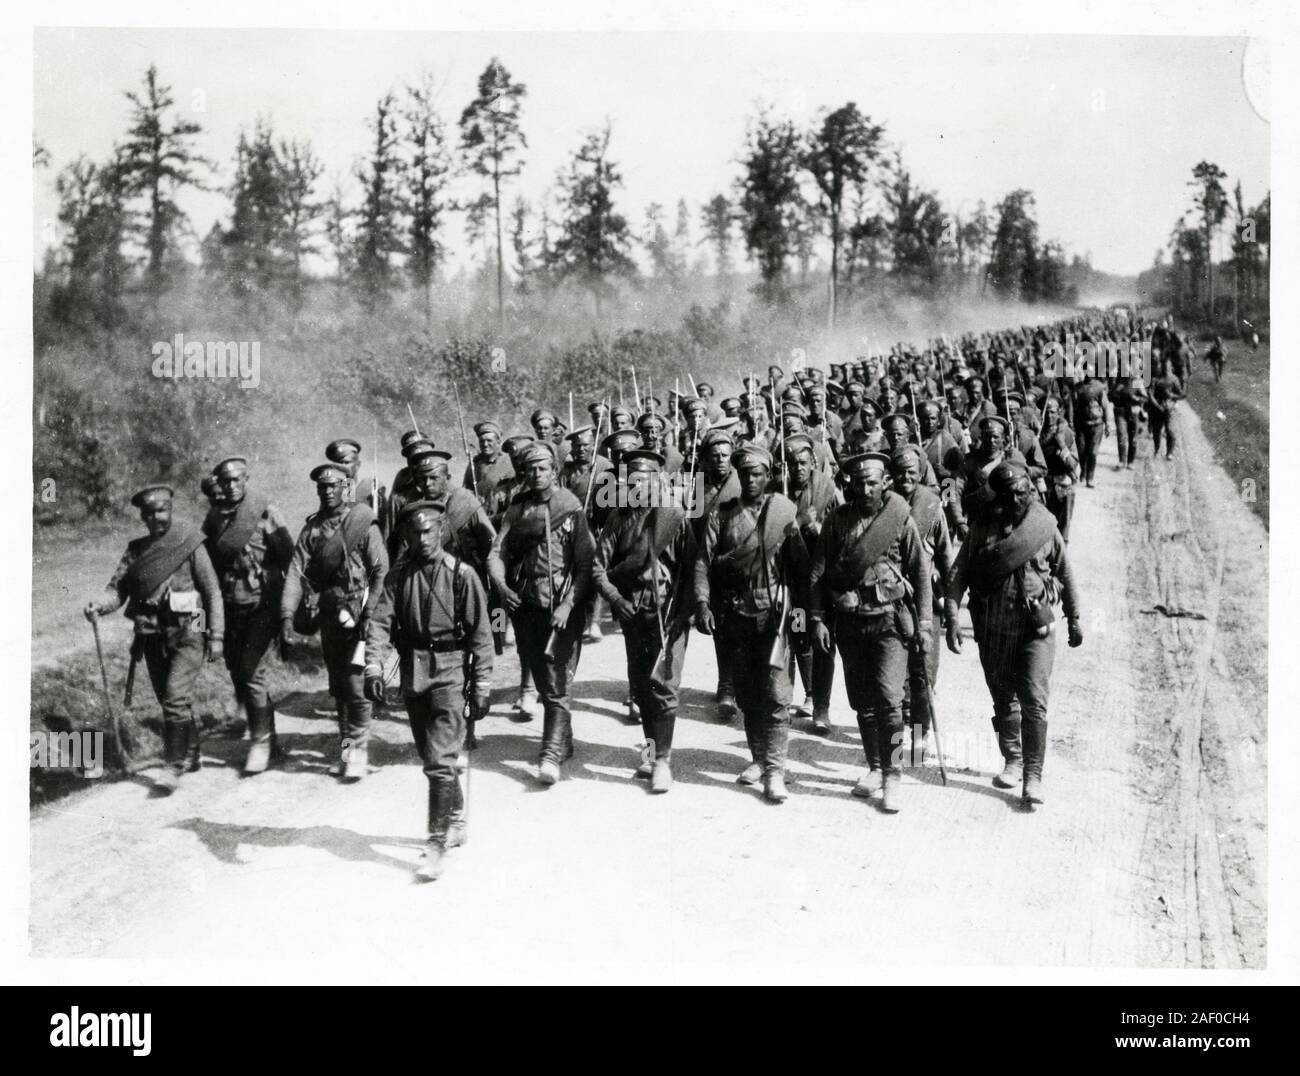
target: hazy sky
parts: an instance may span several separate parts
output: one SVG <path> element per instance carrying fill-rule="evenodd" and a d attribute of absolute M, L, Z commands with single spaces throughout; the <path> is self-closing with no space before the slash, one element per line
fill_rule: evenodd
<path fill-rule="evenodd" d="M 54 173 L 80 152 L 101 159 L 126 128 L 129 106 L 123 94 L 153 61 L 181 107 L 205 126 L 198 148 L 221 165 L 218 183 L 227 184 L 237 133 L 265 114 L 282 135 L 310 138 L 330 178 L 348 175 L 367 146 L 366 119 L 379 95 L 430 72 L 440 86 L 443 117 L 453 127 L 488 59 L 496 55 L 529 88 L 523 114 L 529 151 L 515 191 L 535 202 L 584 135 L 611 119 L 612 151 L 626 182 L 618 203 L 639 234 L 646 204 L 689 201 L 696 237 L 699 204 L 734 181 L 746 122 L 760 100 L 806 126 L 820 109 L 851 101 L 886 129 L 917 181 L 937 191 L 948 211 L 968 212 L 980 198 L 991 204 L 1016 186 L 1035 192 L 1041 236 L 1060 239 L 1071 253 L 1090 252 L 1096 267 L 1127 274 L 1147 267 L 1187 204 L 1190 169 L 1203 158 L 1219 163 L 1253 205 L 1269 187 L 1269 126 L 1252 109 L 1241 80 L 1243 38 L 650 33 L 510 34 L 333 31 L 61 30 L 36 31 L 34 133 L 52 155 L 54 167 L 35 176 L 34 243 L 39 252 L 56 211 Z M 222 196 L 191 194 L 183 202 L 201 236 L 227 208 Z M 464 246 L 459 217 L 449 242 Z"/>

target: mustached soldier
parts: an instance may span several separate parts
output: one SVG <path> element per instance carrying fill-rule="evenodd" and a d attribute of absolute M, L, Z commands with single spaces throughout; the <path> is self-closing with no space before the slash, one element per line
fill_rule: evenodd
<path fill-rule="evenodd" d="M 648 450 L 632 450 L 621 457 L 627 473 L 626 507 L 613 509 L 597 541 L 593 576 L 595 588 L 609 603 L 623 629 L 629 686 L 648 744 L 648 757 L 637 770 L 636 777 L 650 779 L 652 793 L 666 793 L 672 786 L 671 759 L 679 690 L 691 614 L 692 570 L 696 551 L 694 533 L 683 509 L 675 505 L 653 506 L 648 487 L 660 478 L 664 458 Z"/>
<path fill-rule="evenodd" d="M 565 435 L 570 447 L 568 457 L 561 470 L 559 484 L 584 505 L 589 529 L 593 535 L 598 534 L 610 510 L 596 502 L 595 492 L 607 480 L 605 476 L 611 469 L 609 461 L 597 454 L 593 427 L 584 425 Z M 602 636 L 600 621 L 604 612 L 603 599 L 597 594 L 589 605 L 584 630 L 584 643 L 598 642 Z"/>
<path fill-rule="evenodd" d="M 489 575 L 512 617 L 521 663 L 530 670 L 543 705 L 544 723 L 538 773 L 540 783 L 550 786 L 559 780 L 561 763 L 573 755 L 569 690 L 580 655 L 586 603 L 590 590 L 594 548 L 581 504 L 571 493 L 556 486 L 557 463 L 551 446 L 538 442 L 525 447 L 516 459 L 524 474 L 525 491 L 516 496 L 506 511 L 489 558 Z"/>
<path fill-rule="evenodd" d="M 329 772 L 350 781 L 359 780 L 368 771 L 368 741 L 373 707 L 364 694 L 363 662 L 352 663 L 357 644 L 363 640 L 364 623 L 381 597 L 381 588 L 389 563 L 374 513 L 365 504 L 345 504 L 348 476 L 337 464 L 325 464 L 313 469 L 310 478 L 316 485 L 321 510 L 308 518 L 297 540 L 284 585 L 280 606 L 282 655 L 293 645 L 295 626 L 314 633 L 318 620 L 322 653 L 327 668 L 330 694 L 335 701 L 340 735 L 340 756 Z M 300 602 L 305 610 L 299 615 Z"/>
<path fill-rule="evenodd" d="M 1036 501 L 1027 471 L 1022 464 L 1003 462 L 990 474 L 989 483 L 995 497 L 990 520 L 975 525 L 956 558 L 951 585 L 945 598 L 948 648 L 958 654 L 962 649 L 956 610 L 969 587 L 973 631 L 994 708 L 993 724 L 1005 768 L 992 781 L 997 788 L 1013 788 L 1023 779 L 1022 799 L 1028 804 L 1042 803 L 1041 782 L 1046 745 L 1048 695 L 1055 650 L 1053 631 L 1058 594 L 1064 601 L 1070 647 L 1081 646 L 1080 608 L 1064 543 L 1050 512 Z"/>
<path fill-rule="evenodd" d="M 456 765 L 467 735 L 466 710 L 476 719 L 486 713 L 490 699 L 493 652 L 486 594 L 474 568 L 447 550 L 448 538 L 443 532 L 447 522 L 443 501 L 417 501 L 407 507 L 399 521 L 409 553 L 386 575 L 381 598 L 366 625 L 365 696 L 381 706 L 386 702 L 382 672 L 389 644 L 398 651 L 403 701 L 428 783 L 427 826 L 428 844 L 416 878 L 428 882 L 441 876 L 445 851 L 464 842 L 464 798 Z"/>
<path fill-rule="evenodd" d="M 780 493 L 768 492 L 772 463 L 769 452 L 749 444 L 734 452 L 733 461 L 740 487 L 740 496 L 712 508 L 706 520 L 695 567 L 695 624 L 704 635 L 721 632 L 753 761 L 739 774 L 738 783 L 753 785 L 762 779 L 767 800 L 778 803 L 788 799 L 784 772 L 794 665 L 786 642 L 793 610 L 807 610 L 808 552 L 798 525 L 795 505 Z"/>
<path fill-rule="evenodd" d="M 219 462 L 212 472 L 221 493 L 219 504 L 209 512 L 202 526 L 208 552 L 219 580 L 225 613 L 224 654 L 237 702 L 247 715 L 250 744 L 243 771 L 248 774 L 262 773 L 273 758 L 279 758 L 273 703 L 266 688 L 270 672 L 267 656 L 277 634 L 279 609 L 284 577 L 293 554 L 293 540 L 279 511 L 263 497 L 248 493 L 247 460 L 242 457 L 231 457 Z"/>
<path fill-rule="evenodd" d="M 910 646 L 931 644 L 930 570 L 907 500 L 886 490 L 889 456 L 865 452 L 844 462 L 848 483 L 848 503 L 835 509 L 825 522 L 812 562 L 810 587 L 814 596 L 809 614 L 817 647 L 827 652 L 833 644 L 826 618 L 834 616 L 834 642 L 839 645 L 849 701 L 856 714 L 869 770 L 852 790 L 854 795 L 870 799 L 878 789 L 882 812 L 898 812 L 898 766 L 903 748 L 903 700 Z"/>
<path fill-rule="evenodd" d="M 217 577 L 203 543 L 203 533 L 172 523 L 172 487 L 159 484 L 141 488 L 131 499 L 149 533 L 130 542 L 100 601 L 90 601 L 83 612 L 88 620 L 107 615 L 126 604 L 125 615 L 133 621 L 132 663 L 143 657 L 156 696 L 163 710 L 164 767 L 155 784 L 164 795 L 175 791 L 191 754 L 190 770 L 198 769 L 198 732 L 192 709 L 193 688 L 204 660 L 215 661 L 223 655 L 224 611 Z"/>

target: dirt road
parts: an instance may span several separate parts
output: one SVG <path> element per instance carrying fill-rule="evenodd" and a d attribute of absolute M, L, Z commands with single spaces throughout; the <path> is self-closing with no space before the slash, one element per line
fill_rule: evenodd
<path fill-rule="evenodd" d="M 901 814 L 891 817 L 847 794 L 863 763 L 856 727 L 837 683 L 832 740 L 811 737 L 800 722 L 791 745 L 792 798 L 777 808 L 733 781 L 745 761 L 743 730 L 714 720 L 712 646 L 694 635 L 689 646 L 672 794 L 652 798 L 632 777 L 640 731 L 621 723 L 622 638 L 614 634 L 583 653 L 575 693 L 576 756 L 558 787 L 542 791 L 531 777 L 541 722 L 514 724 L 506 714 L 516 665 L 508 652 L 472 772 L 470 838 L 434 886 L 411 883 L 421 841 L 424 784 L 405 725 L 395 714 L 378 722 L 373 775 L 348 788 L 324 775 L 333 713 L 322 693 L 286 700 L 280 718 L 292 764 L 249 780 L 238 776 L 243 744 L 219 740 L 171 799 L 152 799 L 144 779 L 102 786 L 33 811 L 31 937 L 33 955 L 154 958 L 352 960 L 347 974 L 386 981 L 472 976 L 555 976 L 569 966 L 606 967 L 622 978 L 695 966 L 835 965 L 868 978 L 874 965 L 1263 966 L 1264 958 L 1267 535 L 1211 461 L 1193 414 L 1184 411 L 1176 460 L 1142 460 L 1137 474 L 1114 472 L 1114 440 L 1106 443 L 1096 489 L 1081 490 L 1070 551 L 1084 588 L 1086 645 L 1069 651 L 1061 631 L 1049 726 L 1044 805 L 1030 814 L 989 782 L 999 763 L 975 647 L 943 656 L 937 695 L 946 752 L 954 762 L 946 788 L 931 767 L 907 772 Z M 1204 614 L 1205 620 L 1142 612 L 1157 605 Z"/>

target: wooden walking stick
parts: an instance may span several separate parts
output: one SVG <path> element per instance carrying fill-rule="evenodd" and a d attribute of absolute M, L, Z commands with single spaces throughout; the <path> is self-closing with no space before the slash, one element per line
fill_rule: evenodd
<path fill-rule="evenodd" d="M 125 748 L 119 715 L 113 704 L 102 647 L 98 613 L 90 618 L 101 675 L 103 691 L 116 751 L 124 772 L 129 774 L 135 772 L 133 761 Z"/>

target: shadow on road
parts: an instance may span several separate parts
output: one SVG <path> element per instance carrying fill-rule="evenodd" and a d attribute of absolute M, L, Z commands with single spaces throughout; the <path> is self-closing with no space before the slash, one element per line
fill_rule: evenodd
<path fill-rule="evenodd" d="M 406 872 L 411 870 L 411 862 L 378 850 L 376 844 L 422 850 L 425 841 L 406 837 L 362 835 L 339 827 L 326 825 L 301 828 L 249 826 L 215 822 L 195 817 L 174 823 L 170 828 L 184 830 L 194 833 L 214 857 L 226 863 L 239 864 L 244 862 L 238 855 L 239 845 L 253 845 L 263 847 L 301 847 L 321 849 L 349 862 L 371 862 L 391 866 Z"/>

